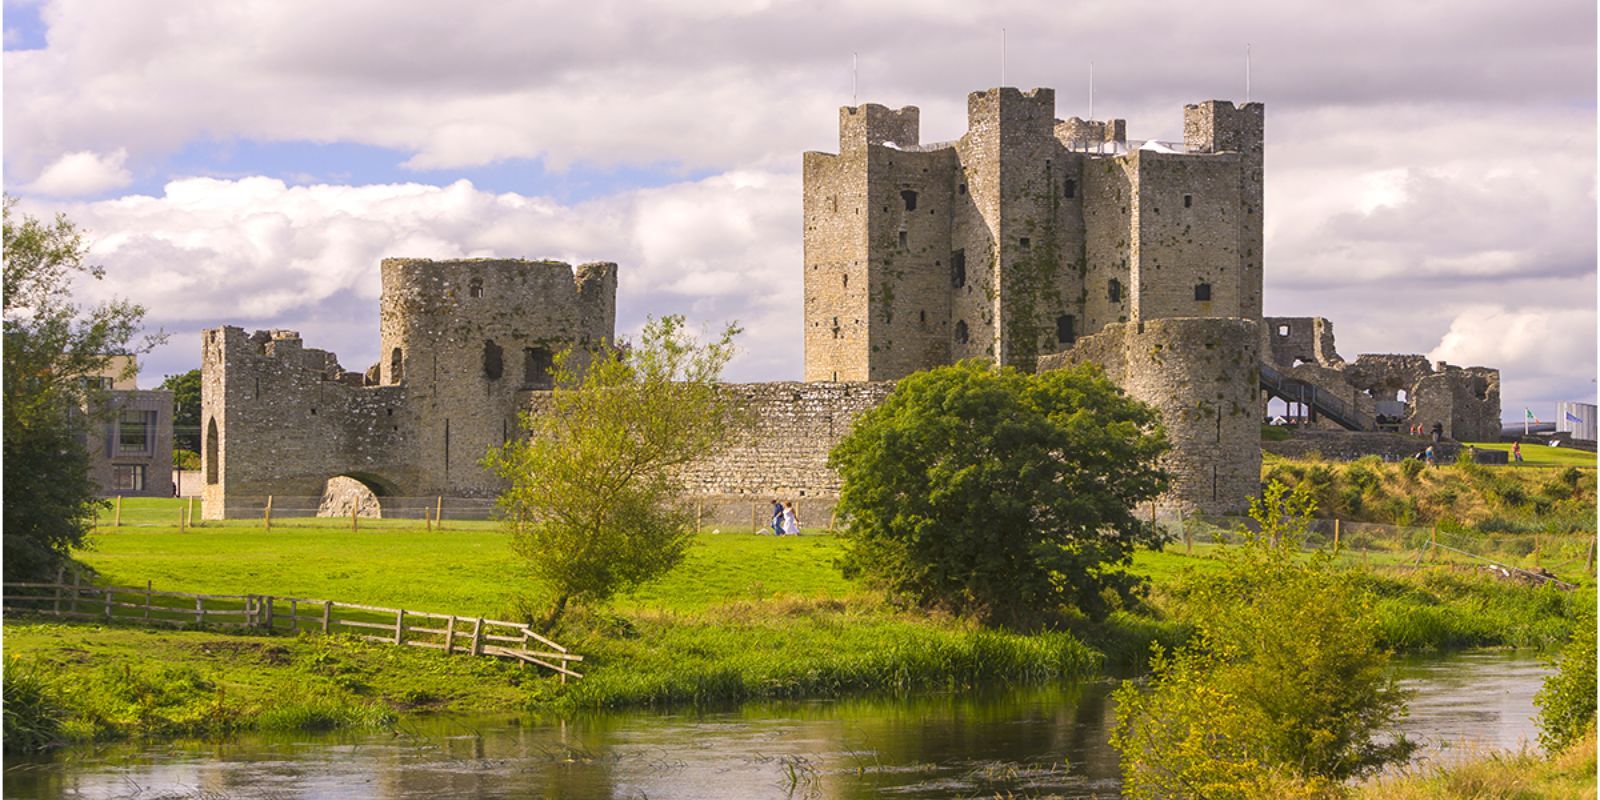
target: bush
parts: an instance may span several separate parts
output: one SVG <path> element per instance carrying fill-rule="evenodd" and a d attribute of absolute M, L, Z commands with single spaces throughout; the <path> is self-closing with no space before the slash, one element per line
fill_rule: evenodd
<path fill-rule="evenodd" d="M 1190 576 L 1184 605 L 1198 633 L 1194 640 L 1169 653 L 1156 647 L 1148 693 L 1127 681 L 1116 693 L 1117 719 L 1111 742 L 1121 753 L 1127 798 L 1305 796 L 1336 790 L 1338 784 L 1409 756 L 1413 746 L 1392 729 L 1404 709 L 1404 696 L 1387 673 L 1387 655 L 1380 647 L 1372 597 L 1356 573 L 1339 570 L 1325 551 L 1303 558 L 1298 552 L 1314 506 L 1304 486 L 1290 494 L 1282 484 L 1272 484 L 1252 506 L 1251 515 L 1261 526 L 1261 534 L 1248 534 L 1245 546 L 1224 553 L 1221 572 Z"/>
<path fill-rule="evenodd" d="M 173 470 L 199 470 L 201 467 L 201 462 L 199 454 L 193 451 L 184 449 L 175 449 L 173 452 Z"/>
<path fill-rule="evenodd" d="M 1405 458 L 1399 464 L 1399 470 L 1404 477 L 1409 480 L 1416 480 L 1425 469 L 1425 464 L 1421 461 L 1414 458 Z"/>
<path fill-rule="evenodd" d="M 1133 598 L 1140 583 L 1119 568 L 1130 563 L 1134 545 L 1159 543 L 1160 532 L 1134 510 L 1159 495 L 1168 483 L 1155 460 L 1169 448 L 1154 410 L 1125 396 L 1093 366 L 1028 374 L 975 360 L 915 374 L 901 381 L 883 403 L 864 414 L 829 456 L 842 481 L 838 514 L 848 520 L 849 563 L 897 595 L 923 606 L 975 614 L 995 624 L 1029 625 L 1067 608 L 1098 617 Z"/>
<path fill-rule="evenodd" d="M 1575 621 L 1571 638 L 1555 659 L 1556 671 L 1547 678 L 1535 701 L 1541 710 L 1539 719 L 1541 744 L 1552 754 L 1562 750 L 1591 730 L 1596 714 L 1597 673 L 1596 620 L 1593 597 L 1583 604 L 1584 611 Z"/>
<path fill-rule="evenodd" d="M 6 752 L 22 752 L 46 749 L 62 741 L 61 722 L 65 713 L 56 698 L 55 693 L 35 666 L 13 657 L 6 659 L 3 680 L 3 747 Z"/>

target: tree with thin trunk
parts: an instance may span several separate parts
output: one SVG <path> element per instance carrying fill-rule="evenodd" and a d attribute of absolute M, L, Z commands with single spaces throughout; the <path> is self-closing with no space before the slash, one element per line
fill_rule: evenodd
<path fill-rule="evenodd" d="M 734 352 L 733 341 L 740 329 L 730 324 L 716 341 L 699 343 L 689 334 L 680 315 L 650 320 L 635 344 L 617 347 L 604 345 L 596 352 L 568 350 L 555 357 L 555 388 L 522 417 L 526 437 L 490 450 L 484 464 L 510 484 L 498 499 L 501 512 L 514 528 L 514 549 L 551 594 L 550 608 L 542 627 L 553 629 L 571 602 L 604 602 L 617 593 L 664 574 L 680 562 L 691 543 L 693 516 L 680 475 L 685 465 L 716 450 L 743 422 L 738 400 L 719 386 L 720 373 Z"/>

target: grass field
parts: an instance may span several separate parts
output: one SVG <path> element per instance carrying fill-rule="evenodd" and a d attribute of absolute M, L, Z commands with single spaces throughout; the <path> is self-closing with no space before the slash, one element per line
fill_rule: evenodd
<path fill-rule="evenodd" d="M 1523 444 L 1521 449 L 1524 460 L 1521 464 L 1514 462 L 1506 466 L 1519 468 L 1532 467 L 1558 467 L 1573 466 L 1593 468 L 1597 466 L 1597 454 L 1571 448 L 1551 447 L 1543 445 Z M 1512 443 L 1471 443 L 1476 447 L 1483 450 L 1511 451 Z"/>
<path fill-rule="evenodd" d="M 382 725 L 406 710 L 566 709 L 829 696 L 858 691 L 914 691 L 1097 674 L 1109 664 L 1138 668 L 1152 639 L 1174 642 L 1183 635 L 1181 586 L 1188 571 L 1216 568 L 1217 545 L 1138 552 L 1133 569 L 1152 581 L 1151 607 L 1117 613 L 1105 623 L 1079 625 L 1070 632 L 1016 633 L 982 629 L 968 620 L 890 606 L 880 594 L 843 577 L 837 566 L 844 542 L 830 535 L 787 537 L 699 534 L 683 565 L 604 608 L 575 611 L 556 638 L 585 656 L 585 680 L 563 686 L 544 675 L 507 664 L 331 637 L 275 637 L 6 620 L 7 675 L 35 680 L 72 704 L 65 736 L 74 740 L 231 730 Z M 306 597 L 462 615 L 517 619 L 542 609 L 543 594 L 510 551 L 508 534 L 488 522 L 431 532 L 410 526 L 320 527 L 233 523 L 186 530 L 152 523 L 176 515 L 180 500 L 124 501 L 124 528 L 101 528 L 79 557 L 108 584 L 205 593 Z M 1541 646 L 1563 638 L 1576 596 L 1509 584 L 1449 566 L 1415 568 L 1415 551 L 1344 552 L 1344 562 L 1369 567 L 1386 642 L 1400 649 L 1501 644 Z"/>

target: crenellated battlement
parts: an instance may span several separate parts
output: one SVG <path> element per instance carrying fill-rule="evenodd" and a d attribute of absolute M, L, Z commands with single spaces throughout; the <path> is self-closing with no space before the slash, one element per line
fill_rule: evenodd
<path fill-rule="evenodd" d="M 840 107 L 839 126 L 840 152 L 858 150 L 870 145 L 891 144 L 898 147 L 911 147 L 919 145 L 920 127 L 920 109 L 914 106 L 893 109 L 877 104 L 866 104 L 858 106 Z"/>

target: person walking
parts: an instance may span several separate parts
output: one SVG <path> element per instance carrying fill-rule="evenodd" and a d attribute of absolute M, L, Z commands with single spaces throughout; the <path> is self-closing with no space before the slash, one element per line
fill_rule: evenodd
<path fill-rule="evenodd" d="M 1435 422 L 1431 430 L 1432 442 L 1437 446 L 1441 441 L 1444 434 L 1444 428 L 1441 422 Z"/>
<path fill-rule="evenodd" d="M 1518 463 L 1522 463 L 1524 459 L 1520 447 L 1520 441 L 1513 442 L 1512 454 L 1514 462 Z"/>
<path fill-rule="evenodd" d="M 1431 467 L 1438 468 L 1435 446 L 1430 444 L 1424 452 L 1424 457 L 1427 464 Z"/>
<path fill-rule="evenodd" d="M 784 507 L 776 498 L 772 502 L 770 525 L 770 530 L 774 536 L 781 536 L 784 532 L 783 526 L 784 522 Z"/>
<path fill-rule="evenodd" d="M 784 534 L 798 536 L 800 533 L 800 526 L 792 502 L 787 502 L 783 504 L 782 519 L 782 529 Z"/>

